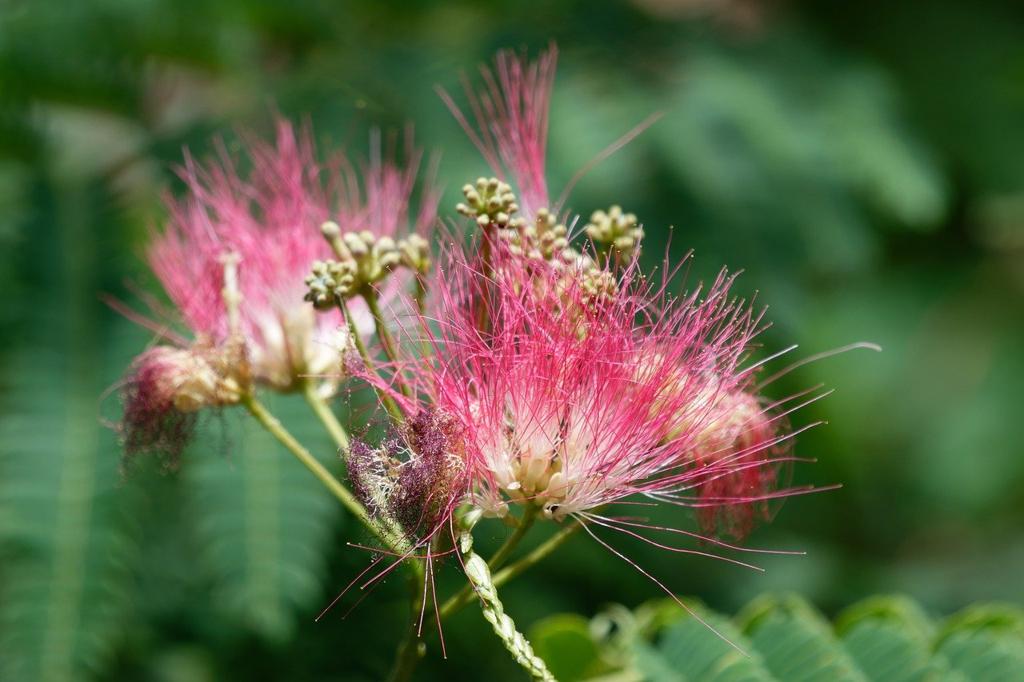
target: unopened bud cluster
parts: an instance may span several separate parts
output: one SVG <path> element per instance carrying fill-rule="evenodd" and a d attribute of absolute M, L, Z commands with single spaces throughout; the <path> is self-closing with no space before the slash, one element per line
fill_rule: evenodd
<path fill-rule="evenodd" d="M 467 201 L 456 205 L 457 212 L 476 220 L 481 228 L 494 227 L 496 235 L 507 247 L 511 254 L 533 261 L 548 263 L 577 282 L 585 297 L 594 300 L 604 300 L 615 294 L 616 282 L 614 275 L 600 267 L 594 259 L 570 245 L 568 230 L 547 207 L 538 209 L 531 221 L 517 214 L 519 209 L 517 199 L 508 184 L 493 178 L 480 178 L 473 184 L 467 184 L 462 188 Z M 607 242 L 619 252 L 628 255 L 634 252 L 643 236 L 635 215 L 623 213 L 620 207 L 614 205 L 608 212 L 598 211 L 592 215 L 592 223 L 585 228 L 589 237 L 597 243 Z"/>
<path fill-rule="evenodd" d="M 462 189 L 466 201 L 457 204 L 456 209 L 460 214 L 474 219 L 482 229 L 492 225 L 502 228 L 514 226 L 523 219 L 514 217 L 519 210 L 516 197 L 508 184 L 497 179 L 480 177 L 474 184 L 465 184 Z"/>
<path fill-rule="evenodd" d="M 624 213 L 619 205 L 613 205 L 607 212 L 600 210 L 594 212 L 584 230 L 586 234 L 595 244 L 611 250 L 625 257 L 631 256 L 643 238 L 644 234 L 643 228 L 639 225 L 636 215 L 632 213 Z"/>
<path fill-rule="evenodd" d="M 329 310 L 356 290 L 356 267 L 352 261 L 318 261 L 312 264 L 311 273 L 305 280 L 308 291 L 304 298 L 312 303 L 317 310 Z"/>
<path fill-rule="evenodd" d="M 308 290 L 304 300 L 311 301 L 317 310 L 329 309 L 379 283 L 398 267 L 405 267 L 419 274 L 425 274 L 431 266 L 429 244 L 417 233 L 397 241 L 389 236 L 378 236 L 367 230 L 343 233 L 335 222 L 327 222 L 320 228 L 338 256 L 338 260 L 316 260 L 311 267 L 311 273 L 304 279 Z"/>
<path fill-rule="evenodd" d="M 567 227 L 558 222 L 553 214 L 546 208 L 540 208 L 532 221 L 518 220 L 504 229 L 499 230 L 499 235 L 508 245 L 511 252 L 534 260 L 571 263 L 575 261 L 579 254 L 569 246 Z"/>
<path fill-rule="evenodd" d="M 425 274 L 430 270 L 431 262 L 429 244 L 426 239 L 417 234 L 413 234 L 398 241 L 397 246 L 400 253 L 400 261 L 401 265 L 419 274 Z"/>
<path fill-rule="evenodd" d="M 601 302 L 608 302 L 613 298 L 617 290 L 617 281 L 612 273 L 598 267 L 592 263 L 581 272 L 581 288 L 586 297 L 592 301 Z"/>

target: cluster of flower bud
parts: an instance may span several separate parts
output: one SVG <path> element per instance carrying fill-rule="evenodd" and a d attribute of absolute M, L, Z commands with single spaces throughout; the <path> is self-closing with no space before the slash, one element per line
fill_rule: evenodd
<path fill-rule="evenodd" d="M 401 265 L 419 274 L 424 274 L 429 270 L 431 262 L 428 242 L 416 233 L 397 241 L 389 236 L 377 236 L 367 230 L 343 233 L 337 224 L 329 221 L 320 228 L 338 256 L 338 260 L 318 260 L 313 262 L 310 274 L 304 279 L 308 290 L 304 299 L 311 302 L 317 310 L 327 310 L 347 299 L 360 294 L 368 288 L 381 282 L 393 271 Z"/>
<path fill-rule="evenodd" d="M 418 234 L 412 234 L 407 237 L 398 241 L 397 245 L 400 255 L 400 261 L 401 265 L 419 274 L 428 274 L 431 265 L 430 248 L 427 240 Z"/>
<path fill-rule="evenodd" d="M 546 208 L 540 208 L 532 221 L 516 220 L 498 232 L 499 237 L 505 241 L 513 254 L 523 256 L 535 260 L 570 263 L 575 261 L 579 254 L 569 246 L 568 231 L 565 225 L 558 222 L 554 215 Z"/>
<path fill-rule="evenodd" d="M 597 264 L 594 259 L 570 245 L 567 227 L 547 208 L 538 209 L 531 221 L 515 214 L 519 209 L 516 196 L 509 185 L 495 178 L 481 178 L 473 184 L 467 184 L 462 188 L 467 202 L 457 204 L 456 209 L 461 214 L 474 219 L 482 227 L 493 226 L 496 235 L 507 247 L 511 254 L 533 261 L 550 264 L 568 277 L 578 280 L 582 293 L 589 298 L 602 301 L 615 294 L 616 278 Z M 613 206 L 608 213 L 601 211 L 595 212 L 592 217 L 593 224 L 587 226 L 588 235 L 597 242 L 601 242 L 605 235 L 614 235 L 608 240 L 619 252 L 629 254 L 636 248 L 643 234 L 634 214 L 623 214 L 620 207 Z"/>
<path fill-rule="evenodd" d="M 636 215 L 632 213 L 624 213 L 619 205 L 613 205 L 607 212 L 600 210 L 594 212 L 584 230 L 587 236 L 596 244 L 607 250 L 612 250 L 616 253 L 626 258 L 630 257 L 638 247 L 644 235 L 643 227 L 639 225 Z"/>
<path fill-rule="evenodd" d="M 618 285 L 615 277 L 612 273 L 597 266 L 591 261 L 588 267 L 583 268 L 580 275 L 580 285 L 582 293 L 591 301 L 604 303 L 612 300 L 616 294 Z"/>
<path fill-rule="evenodd" d="M 304 298 L 312 303 L 317 310 L 328 310 L 355 293 L 358 289 L 356 285 L 356 264 L 352 261 L 336 261 L 332 260 L 324 261 L 317 260 L 312 263 L 310 275 L 306 277 L 305 282 L 308 290 Z"/>
<path fill-rule="evenodd" d="M 514 216 L 519 210 L 517 199 L 510 186 L 494 177 L 490 178 L 479 177 L 474 184 L 465 184 L 462 189 L 466 201 L 457 204 L 456 209 L 460 214 L 474 219 L 482 229 L 492 225 L 502 228 L 514 226 L 522 220 Z"/>

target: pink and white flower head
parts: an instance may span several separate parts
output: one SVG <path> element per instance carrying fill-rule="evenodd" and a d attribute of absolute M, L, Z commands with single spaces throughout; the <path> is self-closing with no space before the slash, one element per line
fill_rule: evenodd
<path fill-rule="evenodd" d="M 149 350 L 137 359 L 124 383 L 125 413 L 122 429 L 128 450 L 168 449 L 168 443 L 187 431 L 177 426 L 181 414 L 194 415 L 200 408 L 235 403 L 253 382 L 278 390 L 291 390 L 308 377 L 321 377 L 320 392 L 333 392 L 351 341 L 339 312 L 318 313 L 302 299 L 307 290 L 304 281 L 313 262 L 332 253 L 320 227 L 330 219 L 350 230 L 390 239 L 405 229 L 419 235 L 433 226 L 438 192 L 428 182 L 420 191 L 420 210 L 413 218 L 410 210 L 421 154 L 410 145 L 405 168 L 383 159 L 379 135 L 371 139 L 370 156 L 358 169 L 342 155 L 325 164 L 317 160 L 309 131 L 297 132 L 289 122 L 279 119 L 273 143 L 248 138 L 244 173 L 223 147 L 217 159 L 201 165 L 188 156 L 180 174 L 188 190 L 181 199 L 168 199 L 169 219 L 148 248 L 147 259 L 193 339 L 182 338 L 158 323 L 144 322 L 178 346 Z M 354 300 L 350 308 L 357 328 L 368 335 L 374 324 L 365 303 Z M 382 282 L 381 295 L 384 304 L 398 295 L 402 283 Z"/>
<path fill-rule="evenodd" d="M 183 199 L 169 201 L 170 219 L 165 230 L 156 237 L 148 252 L 149 263 L 195 336 L 217 345 L 236 333 L 243 339 L 254 380 L 280 390 L 290 390 L 302 376 L 338 375 L 348 343 L 339 313 L 318 314 L 302 302 L 306 289 L 304 281 L 314 260 L 330 257 L 331 251 L 319 228 L 328 219 L 342 225 L 344 230 L 394 238 L 405 228 L 421 234 L 432 225 L 436 212 L 436 192 L 430 186 L 424 190 L 419 213 L 409 226 L 410 205 L 421 155 L 413 149 L 406 168 L 382 160 L 379 138 L 372 143 L 370 159 L 362 165 L 362 179 L 348 160 L 340 156 L 327 166 L 317 161 L 309 132 L 298 134 L 290 123 L 279 120 L 275 144 L 255 140 L 249 141 L 250 172 L 244 176 L 225 152 L 218 161 L 201 166 L 189 158 L 181 174 L 189 191 Z M 237 261 L 237 329 L 224 302 L 225 257 Z M 350 311 L 365 334 L 373 327 L 366 306 L 354 302 Z M 384 288 L 385 300 L 398 294 L 398 285 Z"/>
<path fill-rule="evenodd" d="M 442 91 L 442 98 L 498 178 L 462 188 L 467 200 L 457 208 L 484 228 L 494 227 L 508 249 L 500 262 L 450 263 L 452 271 L 466 274 L 462 293 L 450 289 L 442 312 L 440 353 L 450 358 L 434 382 L 440 403 L 463 415 L 478 447 L 474 448 L 482 465 L 475 493 L 491 513 L 502 513 L 507 502 L 539 502 L 554 519 L 581 513 L 638 493 L 657 499 L 695 506 L 703 528 L 744 536 L 757 516 L 767 514 L 766 501 L 787 492 L 772 492 L 780 464 L 790 460 L 787 435 L 780 418 L 755 395 L 752 369 L 741 369 L 760 318 L 727 295 L 733 278 L 724 274 L 709 289 L 675 301 L 641 283 L 635 263 L 643 230 L 635 216 L 618 208 L 595 212 L 583 230 L 599 252 L 620 257 L 597 259 L 595 251 L 573 249 L 565 225 L 555 225 L 545 174 L 549 108 L 557 53 L 553 46 L 531 62 L 510 51 L 499 52 L 492 69 L 480 67 L 483 86 L 478 91 L 464 82 L 469 117 Z M 658 118 L 655 114 L 596 156 L 595 163 L 628 142 Z M 481 307 L 503 312 L 481 327 Z"/>
<path fill-rule="evenodd" d="M 451 283 L 440 295 L 435 363 L 419 373 L 420 388 L 440 410 L 457 416 L 465 426 L 467 463 L 473 483 L 470 499 L 492 515 L 504 515 L 509 503 L 536 505 L 551 519 L 591 519 L 593 510 L 636 495 L 700 507 L 707 504 L 751 504 L 772 495 L 767 488 L 773 469 L 785 458 L 771 450 L 788 436 L 776 433 L 771 419 L 736 410 L 738 396 L 749 390 L 749 372 L 741 368 L 762 317 L 728 295 L 733 278 L 723 272 L 709 288 L 675 300 L 645 284 L 631 267 L 621 274 L 612 294 L 595 297 L 582 280 L 566 278 L 551 268 L 536 268 L 506 253 L 495 264 L 504 274 L 485 287 L 476 281 L 483 276 L 463 257 L 449 258 L 444 279 Z M 491 323 L 486 334 L 479 332 L 477 306 L 469 298 L 485 292 Z M 755 490 L 747 482 L 746 471 L 761 471 L 765 485 Z"/>

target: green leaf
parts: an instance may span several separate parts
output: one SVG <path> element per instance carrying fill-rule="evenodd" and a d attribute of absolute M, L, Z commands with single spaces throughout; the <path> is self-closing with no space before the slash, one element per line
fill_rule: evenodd
<path fill-rule="evenodd" d="M 879 596 L 866 599 L 846 609 L 838 618 L 834 627 L 816 610 L 800 597 L 767 595 L 752 601 L 733 622 L 696 604 L 690 606 L 704 623 L 679 608 L 673 618 L 662 600 L 641 606 L 634 613 L 615 605 L 594 619 L 595 627 L 616 633 L 602 639 L 604 660 L 619 660 L 621 679 L 641 679 L 659 682 L 687 682 L 692 680 L 762 682 L 804 680 L 810 682 L 840 680 L 890 682 L 953 682 L 1024 679 L 1024 612 L 1015 607 L 1000 605 L 973 606 L 948 619 L 937 636 L 936 628 L 916 602 L 901 596 Z M 722 637 L 747 653 L 742 655 Z M 624 646 L 632 655 L 621 656 Z"/>
<path fill-rule="evenodd" d="M 61 226 L 59 233 L 49 232 L 49 260 L 45 276 L 59 296 L 32 296 L 34 325 L 5 355 L 3 374 L 7 391 L 0 407 L 0 646 L 0 680 L 78 681 L 97 671 L 132 622 L 133 567 L 138 547 L 135 524 L 138 508 L 134 493 L 120 485 L 120 448 L 112 431 L 102 427 L 97 407 L 110 369 L 119 374 L 128 354 L 108 326 L 97 324 L 95 231 L 88 221 L 91 194 L 80 185 L 53 186 L 49 220 Z"/>
<path fill-rule="evenodd" d="M 109 652 L 123 630 L 131 604 L 132 564 L 137 548 L 128 515 L 132 494 L 119 487 L 118 448 L 111 433 L 101 428 L 96 414 L 96 395 L 89 384 L 66 379 L 66 358 L 42 352 L 16 354 L 6 375 L 13 382 L 18 403 L 5 406 L 0 421 L 0 518 L 4 519 L 0 532 L 0 679 L 53 681 L 82 679 L 85 672 L 95 670 Z"/>
<path fill-rule="evenodd" d="M 584 679 L 603 671 L 608 667 L 601 661 L 598 646 L 590 632 L 588 621 L 583 617 L 572 614 L 557 614 L 537 622 L 530 628 L 529 637 L 535 651 L 546 663 L 557 679 L 567 682 Z"/>
<path fill-rule="evenodd" d="M 980 682 L 1024 679 L 1024 612 L 1017 608 L 1000 605 L 977 605 L 964 610 L 950 618 L 942 630 L 936 643 L 936 651 L 948 659 L 952 669 L 961 673 L 967 679 Z"/>
<path fill-rule="evenodd" d="M 762 597 L 749 604 L 737 618 L 752 645 L 763 658 L 766 666 L 777 679 L 790 682 L 826 680 L 835 681 L 863 682 L 867 679 L 857 668 L 846 652 L 833 636 L 830 624 L 812 607 L 797 595 L 777 597 L 771 596 Z"/>
<path fill-rule="evenodd" d="M 691 614 L 685 613 L 662 635 L 657 651 L 657 662 L 642 654 L 638 658 L 638 666 L 648 679 L 666 682 L 673 680 L 698 680 L 712 682 L 770 682 L 774 679 L 764 667 L 760 655 L 729 620 L 697 605 L 692 610 L 704 623 Z M 665 671 L 672 671 L 667 677 Z"/>
<path fill-rule="evenodd" d="M 652 682 L 687 682 L 687 678 L 680 672 L 664 657 L 659 649 L 645 642 L 641 641 L 634 646 L 635 662 L 635 669 L 638 679 L 648 680 Z"/>
<path fill-rule="evenodd" d="M 864 600 L 850 607 L 837 618 L 836 629 L 848 654 L 868 679 L 898 682 L 920 682 L 947 679 L 948 665 L 942 656 L 933 656 L 931 646 L 933 626 L 918 605 L 906 597 L 890 596 L 879 596 Z"/>
<path fill-rule="evenodd" d="M 219 602 L 244 625 L 271 639 L 285 639 L 292 631 L 296 617 L 312 619 L 325 596 L 323 581 L 326 560 L 340 506 L 318 481 L 276 441 L 239 410 L 227 417 L 228 439 L 226 453 L 205 449 L 183 462 L 183 474 L 191 491 L 202 563 L 213 573 Z M 335 472 L 341 472 L 336 450 L 317 423 L 310 421 L 308 408 L 296 397 L 287 397 L 267 403 L 294 435 Z"/>

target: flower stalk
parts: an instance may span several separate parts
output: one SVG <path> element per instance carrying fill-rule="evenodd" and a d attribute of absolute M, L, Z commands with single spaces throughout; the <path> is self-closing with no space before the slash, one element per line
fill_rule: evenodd
<path fill-rule="evenodd" d="M 313 382 L 306 380 L 302 386 L 303 395 L 307 403 L 322 423 L 338 447 L 343 459 L 346 457 L 350 442 L 347 432 L 337 419 L 327 402 L 319 392 Z"/>
<path fill-rule="evenodd" d="M 343 299 L 338 304 L 348 324 L 350 333 L 355 347 L 367 370 L 374 371 L 375 364 L 366 347 L 361 337 L 346 303 Z M 386 391 L 378 390 L 375 386 L 375 391 L 382 405 L 392 419 L 397 423 L 401 423 L 403 419 L 402 412 L 392 397 Z"/>
<path fill-rule="evenodd" d="M 491 557 L 488 561 L 489 568 L 493 571 L 501 567 L 528 532 L 532 527 L 537 517 L 539 510 L 537 506 L 532 505 L 526 507 L 512 534 L 508 538 Z"/>
<path fill-rule="evenodd" d="M 371 287 L 363 292 L 363 297 L 373 317 L 377 336 L 386 356 L 393 366 L 395 374 L 395 381 L 399 389 L 407 398 L 411 396 L 411 392 L 398 375 L 399 369 L 397 346 L 388 328 L 380 307 L 377 293 Z"/>
<path fill-rule="evenodd" d="M 504 606 L 499 596 L 486 560 L 473 550 L 472 526 L 480 515 L 477 509 L 467 514 L 462 520 L 463 527 L 457 539 L 458 549 L 462 558 L 465 574 L 480 600 L 482 613 L 515 661 L 531 675 L 532 679 L 547 682 L 555 682 L 555 678 L 543 660 L 533 650 L 529 641 L 517 628 L 514 621 L 505 611 Z"/>
<path fill-rule="evenodd" d="M 370 519 L 365 509 L 350 491 L 327 470 L 281 423 L 264 405 L 250 393 L 242 397 L 240 402 L 264 429 L 273 436 L 293 455 L 340 501 L 343 506 L 380 538 L 384 540 L 384 535 Z"/>
<path fill-rule="evenodd" d="M 546 541 L 520 559 L 497 572 L 493 577 L 494 587 L 500 587 L 515 578 L 547 557 L 557 549 L 581 528 L 580 522 L 573 522 L 567 525 Z"/>
<path fill-rule="evenodd" d="M 410 579 L 410 587 L 412 598 L 410 610 L 410 621 L 403 639 L 398 649 L 392 669 L 387 678 L 388 682 L 406 682 L 410 680 L 415 668 L 426 652 L 426 648 L 419 636 L 418 619 L 423 609 L 426 583 L 422 565 L 416 562 L 408 562 L 414 567 Z"/>
<path fill-rule="evenodd" d="M 492 583 L 495 588 L 500 587 L 540 562 L 548 556 L 579 530 L 581 526 L 578 522 L 572 522 L 560 530 L 553 536 L 520 559 L 493 574 Z M 442 620 L 451 616 L 459 611 L 471 601 L 473 593 L 472 585 L 466 585 L 463 589 L 445 601 L 438 611 Z M 495 563 L 492 556 L 491 563 Z"/>

